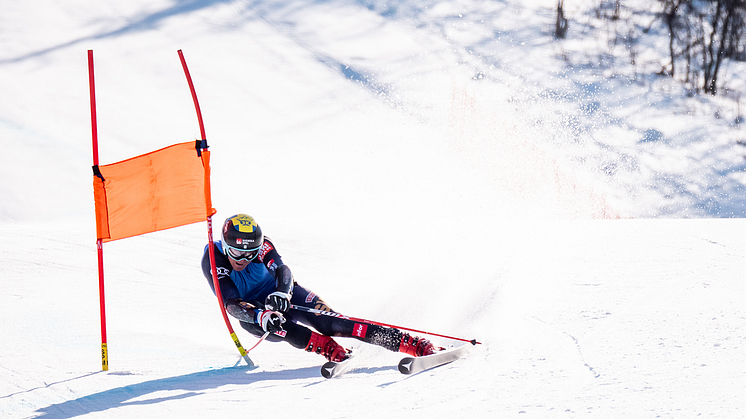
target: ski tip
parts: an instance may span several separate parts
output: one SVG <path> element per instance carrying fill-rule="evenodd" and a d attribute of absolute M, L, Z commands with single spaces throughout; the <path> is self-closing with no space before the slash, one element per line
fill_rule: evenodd
<path fill-rule="evenodd" d="M 414 360 L 414 358 L 408 358 L 410 357 L 402 359 L 399 363 L 398 368 L 399 372 L 403 374 L 408 375 L 412 373 L 412 367 Z"/>
<path fill-rule="evenodd" d="M 334 375 L 334 364 L 330 365 L 328 364 L 330 364 L 328 361 L 327 363 L 321 366 L 321 376 L 325 378 L 332 378 L 332 375 Z"/>
<path fill-rule="evenodd" d="M 321 373 L 324 378 L 329 379 L 333 377 L 337 364 L 333 362 L 328 362 L 323 365 L 321 369 Z"/>

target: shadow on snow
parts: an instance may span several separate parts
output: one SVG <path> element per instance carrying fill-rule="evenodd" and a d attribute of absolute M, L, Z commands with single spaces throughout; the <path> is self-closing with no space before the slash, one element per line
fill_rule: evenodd
<path fill-rule="evenodd" d="M 251 369 L 247 367 L 229 367 L 220 369 L 204 371 L 178 376 L 152 380 L 111 389 L 38 409 L 36 413 L 41 414 L 36 418 L 57 419 L 62 419 L 129 406 L 156 404 L 171 400 L 185 399 L 203 394 L 206 390 L 215 389 L 228 385 L 246 385 L 261 381 L 284 380 L 295 380 L 309 378 L 320 378 L 318 367 L 309 367 L 283 371 L 265 372 L 249 374 Z M 135 400 L 160 391 L 179 391 L 178 394 Z"/>
<path fill-rule="evenodd" d="M 141 18 L 132 18 L 133 22 L 120 28 L 109 31 L 96 34 L 75 39 L 43 49 L 31 52 L 27 54 L 17 57 L 8 59 L 0 60 L 0 64 L 14 63 L 37 57 L 81 43 L 93 40 L 115 37 L 129 33 L 150 30 L 157 28 L 160 23 L 168 18 L 182 14 L 186 14 L 218 4 L 225 3 L 230 3 L 230 0 L 177 0 L 174 5 L 154 13 L 145 16 Z"/>

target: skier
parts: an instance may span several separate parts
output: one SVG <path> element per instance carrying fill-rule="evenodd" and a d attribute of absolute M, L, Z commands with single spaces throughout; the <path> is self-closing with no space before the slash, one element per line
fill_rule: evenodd
<path fill-rule="evenodd" d="M 284 264 L 273 242 L 263 235 L 261 228 L 250 215 L 238 214 L 227 218 L 222 227 L 221 241 L 215 242 L 215 260 L 219 284 L 226 310 L 231 315 L 239 320 L 241 327 L 258 337 L 269 331 L 268 341 L 285 341 L 295 347 L 323 355 L 330 361 L 340 362 L 350 357 L 350 351 L 338 344 L 332 337 L 350 337 L 397 352 L 402 352 L 412 356 L 430 355 L 440 349 L 427 340 L 412 336 L 397 329 L 290 309 L 291 304 L 330 312 L 334 312 L 318 295 L 295 282 L 289 267 Z M 215 293 L 207 245 L 201 263 L 203 272 Z"/>

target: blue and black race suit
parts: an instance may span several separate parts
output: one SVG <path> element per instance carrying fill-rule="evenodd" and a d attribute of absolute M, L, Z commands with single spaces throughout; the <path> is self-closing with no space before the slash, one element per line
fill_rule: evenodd
<path fill-rule="evenodd" d="M 222 251 L 222 243 L 218 241 L 214 243 L 214 249 L 216 268 L 221 294 L 227 313 L 238 319 L 242 328 L 256 336 L 262 336 L 264 332 L 259 324 L 255 324 L 255 310 L 263 310 L 266 297 L 271 293 L 277 291 L 291 294 L 291 304 L 325 311 L 334 312 L 318 295 L 295 282 L 288 266 L 284 264 L 280 255 L 271 240 L 265 236 L 263 245 L 257 257 L 242 271 L 234 270 L 228 258 Z M 370 324 L 365 324 L 340 318 L 291 310 L 284 314 L 286 321 L 283 325 L 283 331 L 269 335 L 266 340 L 275 341 L 286 341 L 296 348 L 305 348 L 311 336 L 311 331 L 307 325 L 323 335 L 339 337 L 353 337 L 366 342 L 381 346 L 397 352 L 402 334 L 399 330 Z M 203 273 L 215 293 L 207 245 L 201 263 Z"/>

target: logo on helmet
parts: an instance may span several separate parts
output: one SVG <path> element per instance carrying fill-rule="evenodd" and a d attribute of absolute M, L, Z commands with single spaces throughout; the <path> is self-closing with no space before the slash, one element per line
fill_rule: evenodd
<path fill-rule="evenodd" d="M 231 221 L 234 226 L 239 232 L 250 233 L 254 232 L 254 230 L 258 225 L 254 219 L 250 216 L 243 214 L 241 214 L 234 217 Z"/>

